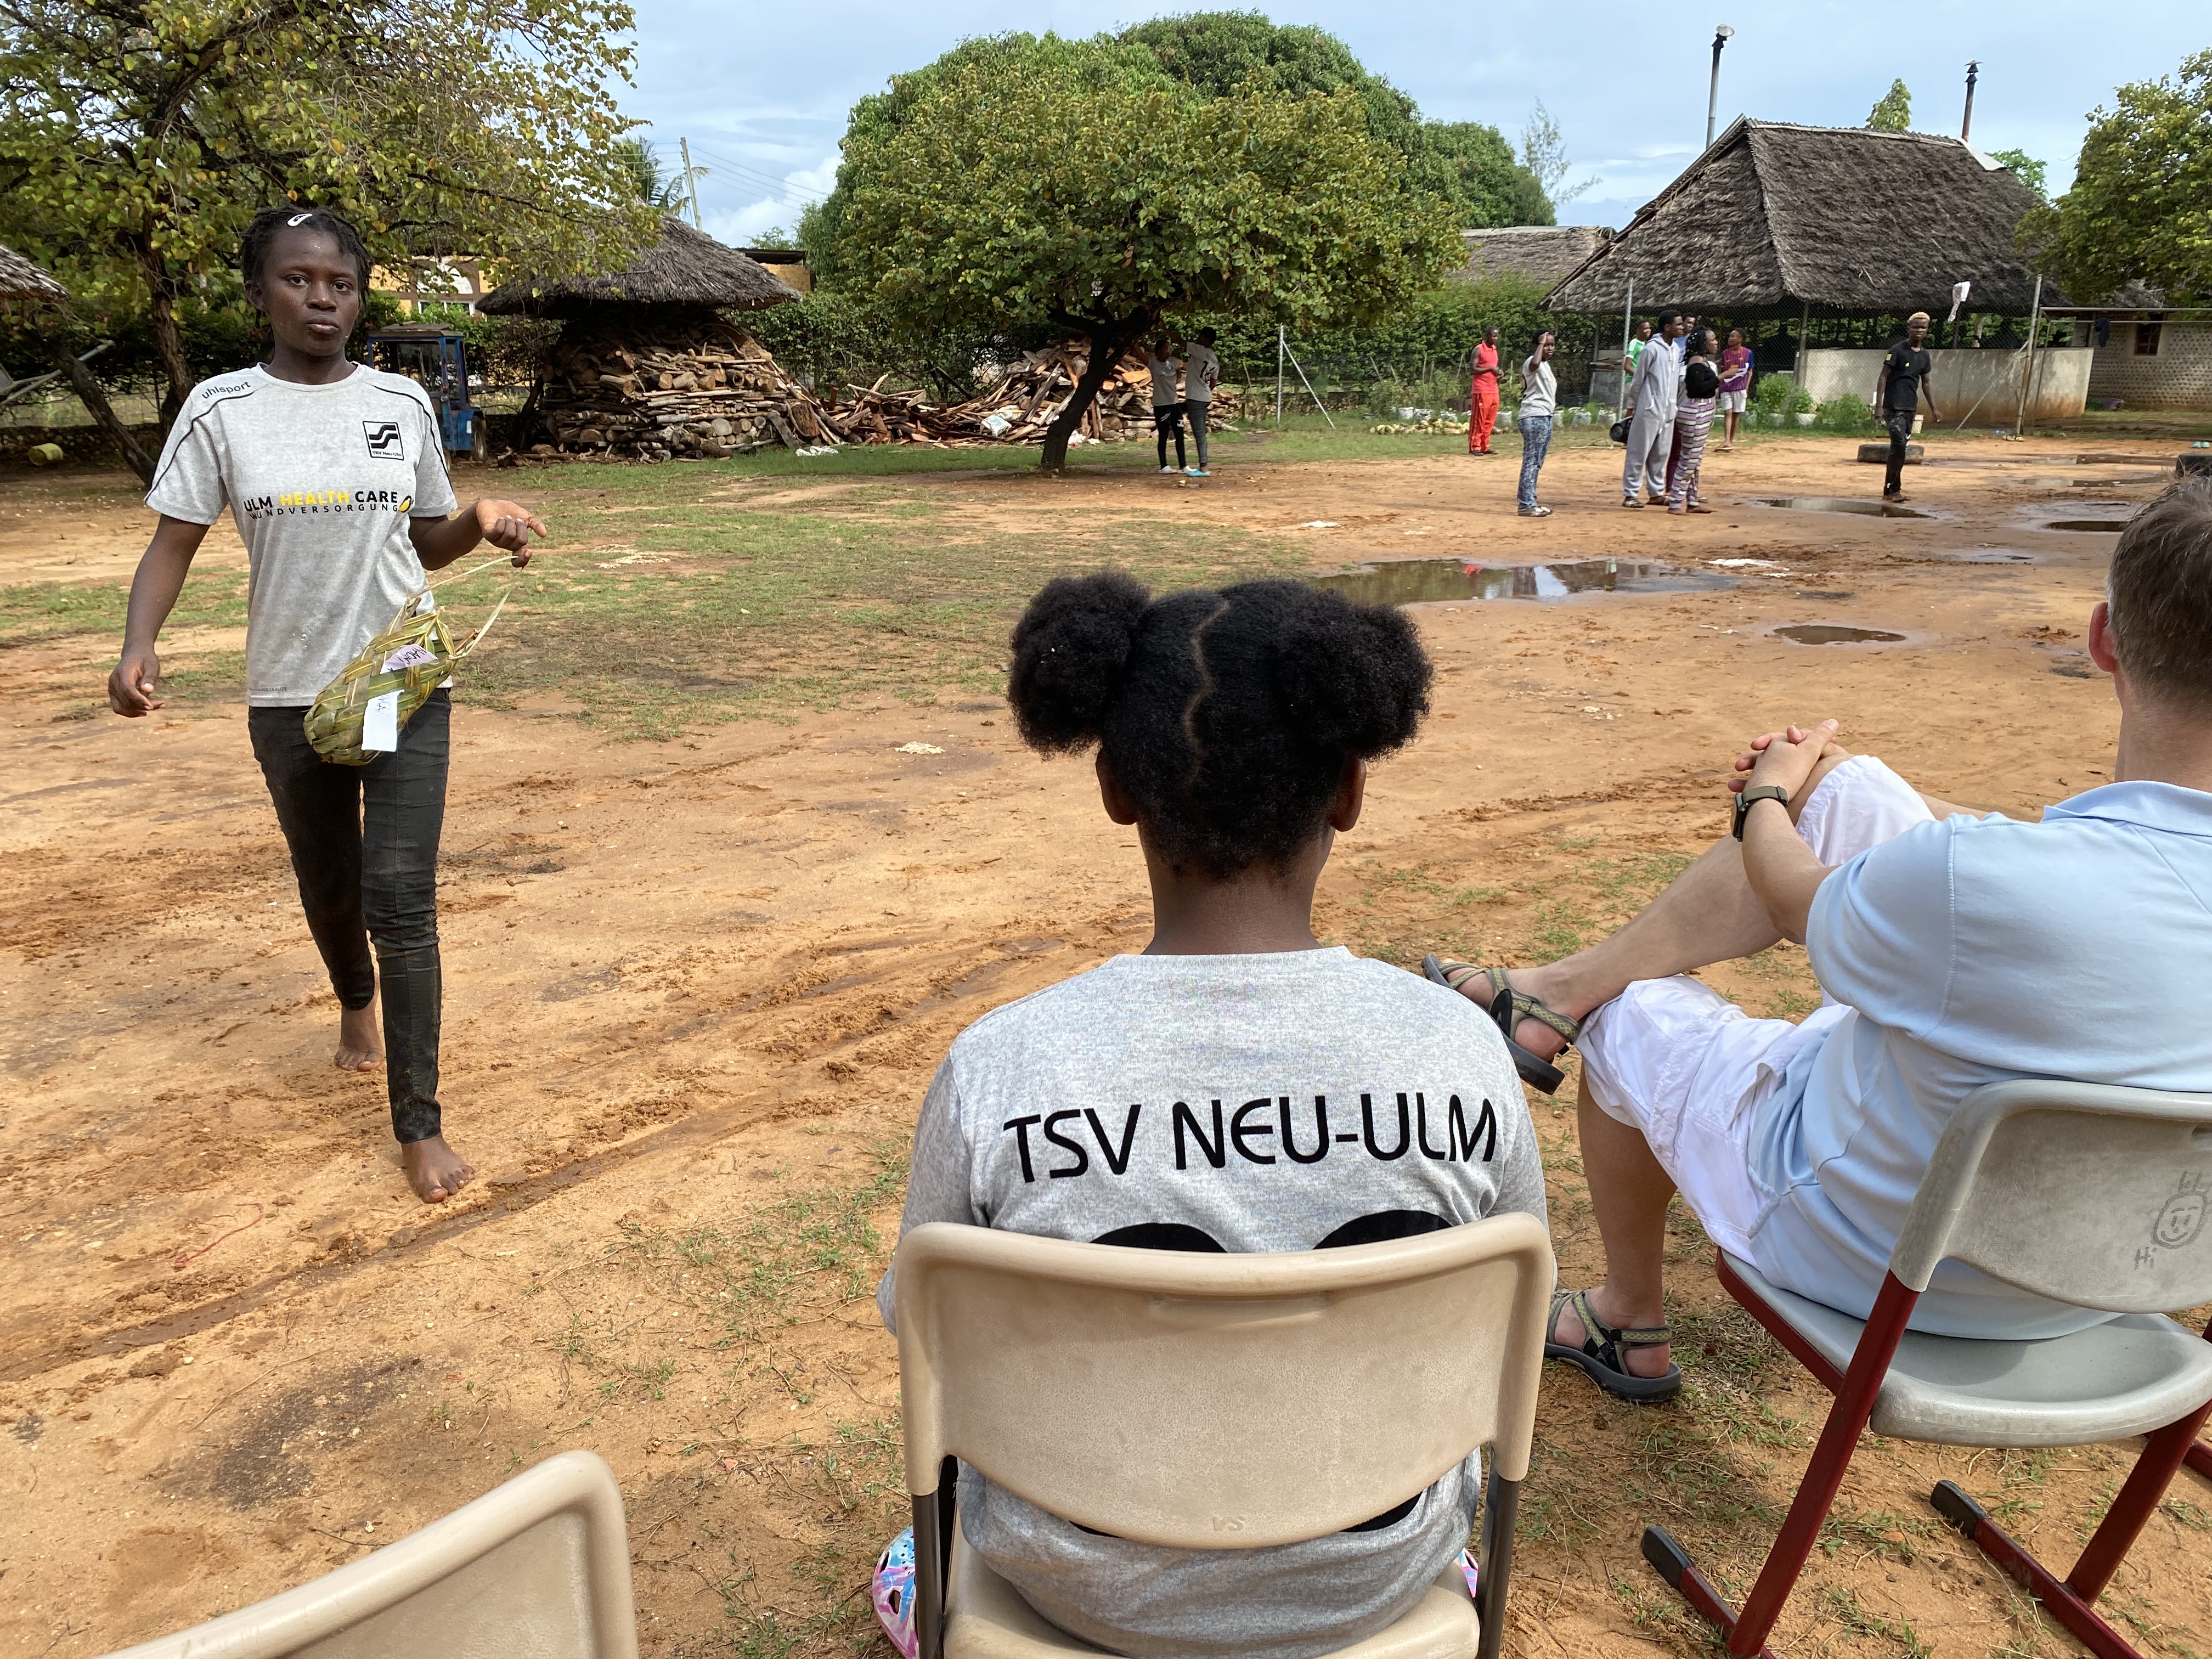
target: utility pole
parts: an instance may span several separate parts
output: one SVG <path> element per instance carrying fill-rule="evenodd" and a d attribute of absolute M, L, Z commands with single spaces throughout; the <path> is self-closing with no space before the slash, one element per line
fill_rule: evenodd
<path fill-rule="evenodd" d="M 1971 60 L 1967 66 L 1965 103 L 1961 127 L 1961 140 L 1964 143 L 1969 138 L 1975 89 L 1978 80 L 1978 60 Z"/>
<path fill-rule="evenodd" d="M 2041 292 L 2043 284 L 2042 275 L 2036 276 L 2032 303 L 2031 322 L 2025 352 L 2022 386 L 2015 418 L 2014 438 L 2023 435 L 2027 416 L 2030 408 L 2036 364 L 2037 337 L 2039 331 Z"/>
<path fill-rule="evenodd" d="M 1712 46 L 1708 116 L 1705 135 L 1705 146 L 1709 150 L 1714 140 L 1717 117 L 1718 79 L 1723 50 L 1727 41 L 1734 33 L 1733 27 L 1723 23 L 1717 27 Z"/>
<path fill-rule="evenodd" d="M 688 137 L 678 137 L 684 173 L 684 180 L 695 228 L 703 230 L 696 189 L 696 171 L 693 167 L 688 148 Z"/>

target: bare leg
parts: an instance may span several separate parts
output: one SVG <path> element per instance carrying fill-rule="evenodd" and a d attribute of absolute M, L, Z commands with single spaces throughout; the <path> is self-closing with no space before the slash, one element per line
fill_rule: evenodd
<path fill-rule="evenodd" d="M 1542 967 L 1512 969 L 1512 986 L 1559 1012 L 1577 1019 L 1614 998 L 1633 981 L 1666 977 L 1721 962 L 1755 955 L 1783 937 L 1753 891 L 1743 870 L 1740 842 L 1723 836 L 1622 929 L 1595 945 Z M 1523 1019 L 1515 1031 L 1515 1041 L 1540 1056 L 1549 1059 L 1565 1048 L 1565 1040 L 1541 1022 Z M 1827 773 L 1850 756 L 1838 747 L 1825 757 L 1790 808 L 1794 821 Z M 1487 990 L 1478 977 L 1462 994 Z"/>
<path fill-rule="evenodd" d="M 373 1001 L 361 1010 L 341 1009 L 341 1028 L 333 1064 L 338 1070 L 352 1072 L 381 1072 L 385 1067 L 376 1006 Z"/>
<path fill-rule="evenodd" d="M 1650 1328 L 1663 1325 L 1662 1274 L 1666 1214 L 1674 1187 L 1638 1132 L 1613 1120 L 1588 1098 L 1586 1084 L 1577 1100 L 1577 1128 L 1583 1162 L 1606 1255 L 1606 1278 L 1589 1292 L 1592 1310 L 1615 1328 Z M 1631 1373 L 1644 1377 L 1662 1376 L 1670 1362 L 1668 1346 L 1629 1349 L 1622 1358 Z M 1571 1306 L 1563 1307 L 1550 1340 L 1572 1346 L 1580 1346 L 1586 1334 Z"/>

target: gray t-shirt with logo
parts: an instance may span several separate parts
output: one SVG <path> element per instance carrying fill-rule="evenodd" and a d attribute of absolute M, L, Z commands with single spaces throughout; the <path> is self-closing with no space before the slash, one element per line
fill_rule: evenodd
<path fill-rule="evenodd" d="M 1375 1241 L 1517 1211 L 1547 1215 L 1539 1150 L 1521 1086 L 1498 1032 L 1465 998 L 1401 969 L 1336 949 L 1231 956 L 1125 956 L 982 1017 L 956 1039 L 921 1107 L 902 1230 L 939 1220 L 1074 1240 L 1240 1252 L 1288 1251 Z M 1260 1550 L 1187 1552 L 1089 1533 L 962 1469 L 957 1492 L 968 1542 L 1050 1620 L 1091 1643 L 1128 1655 L 1243 1655 L 1297 1659 L 1346 1646 L 1403 1614 L 1465 1543 L 1480 1493 L 1479 1460 L 1471 1457 L 1388 1525 Z M 1262 1459 L 1284 1425 L 1255 1425 L 1251 1455 Z M 895 1323 L 894 1276 L 886 1273 L 878 1296 L 885 1324 Z"/>
<path fill-rule="evenodd" d="M 422 389 L 408 379 L 357 365 L 345 380 L 316 386 L 279 380 L 257 367 L 204 381 L 192 390 L 170 434 L 145 501 L 158 514 L 196 524 L 213 524 L 228 504 L 249 556 L 246 691 L 250 706 L 308 705 L 426 580 L 408 533 L 410 518 L 444 519 L 456 508 L 434 414 Z"/>

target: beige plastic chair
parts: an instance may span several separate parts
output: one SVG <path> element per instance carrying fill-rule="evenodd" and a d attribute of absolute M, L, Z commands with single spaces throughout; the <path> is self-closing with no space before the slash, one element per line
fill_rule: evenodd
<path fill-rule="evenodd" d="M 187 1630 L 111 1655 L 108 1659 L 636 1659 L 637 1649 L 623 1505 L 613 1473 L 599 1455 L 579 1449 L 543 1462 L 476 1501 L 377 1552 L 289 1592 Z"/>
<path fill-rule="evenodd" d="M 1220 1255 L 1163 1252 L 1081 1243 L 941 1223 L 916 1227 L 898 1246 L 896 1287 L 908 1476 L 915 1516 L 916 1620 L 922 1659 L 1041 1659 L 1097 1651 L 1045 1622 L 958 1539 L 951 1460 L 960 1457 L 1000 1486 L 1072 1522 L 1137 1541 L 1187 1549 L 1249 1548 L 1327 1536 L 1417 1496 L 1480 1446 L 1491 1448 L 1476 1607 L 1455 1566 L 1400 1623 L 1345 1651 L 1346 1659 L 1495 1659 L 1502 1639 L 1518 1488 L 1528 1463 L 1553 1255 L 1541 1224 L 1518 1212 L 1405 1240 L 1323 1251 Z M 1253 1424 L 1296 1423 L 1298 1432 L 1255 1440 Z"/>
<path fill-rule="evenodd" d="M 2072 1446 L 2146 1436 L 2136 1465 L 2064 1580 L 2033 1557 L 1954 1481 L 1938 1483 L 1930 1503 L 2100 1659 L 2139 1659 L 2093 1606 L 2193 1449 L 2212 1407 L 2212 1345 L 2160 1313 L 2212 1298 L 2212 1097 L 2063 1081 L 2025 1080 L 1982 1086 L 1960 1103 L 1932 1156 L 1867 1320 L 1860 1321 L 1772 1285 L 1749 1264 L 1721 1252 L 1716 1265 L 1723 1284 L 1836 1398 L 1782 1530 L 1739 1614 L 1662 1526 L 1645 1529 L 1644 1558 L 1723 1637 L 1735 1659 L 1759 1654 L 1815 1543 L 1863 1430 L 1911 1441 L 1978 1447 Z M 1951 1259 L 2044 1297 L 2121 1316 L 2065 1337 L 2020 1340 L 1952 1338 L 1908 1331 L 1908 1319 L 1939 1264 Z"/>

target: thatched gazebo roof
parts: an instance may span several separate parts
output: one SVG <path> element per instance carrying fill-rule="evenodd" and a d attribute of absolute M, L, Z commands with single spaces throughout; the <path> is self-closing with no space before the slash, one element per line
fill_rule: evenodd
<path fill-rule="evenodd" d="M 1620 310 L 1632 276 L 1638 310 L 1674 306 L 1733 319 L 1800 314 L 1893 315 L 1921 308 L 1942 315 L 1954 282 L 1972 281 L 1968 311 L 2003 314 L 2029 312 L 2036 274 L 2014 243 L 2017 227 L 2039 198 L 2012 173 L 1958 139 L 1933 135 L 1806 126 L 1740 118 L 1617 234 L 1567 274 L 1546 298 L 1551 309 L 1584 313 Z M 2043 302 L 2063 305 L 2065 296 L 2046 281 Z"/>
<path fill-rule="evenodd" d="M 0 245 L 0 297 L 54 301 L 66 299 L 66 291 L 52 276 L 3 245 Z"/>
<path fill-rule="evenodd" d="M 1521 226 L 1465 229 L 1460 233 L 1468 253 L 1468 264 L 1451 276 L 1451 281 L 1474 283 L 1500 276 L 1514 276 L 1553 283 L 1586 260 L 1613 235 L 1610 228 L 1591 226 Z"/>
<path fill-rule="evenodd" d="M 603 307 L 663 306 L 697 309 L 754 309 L 797 300 L 798 295 L 760 264 L 672 216 L 662 216 L 660 239 L 617 273 L 544 282 L 520 279 L 504 283 L 477 303 L 480 313 L 574 317 Z"/>

